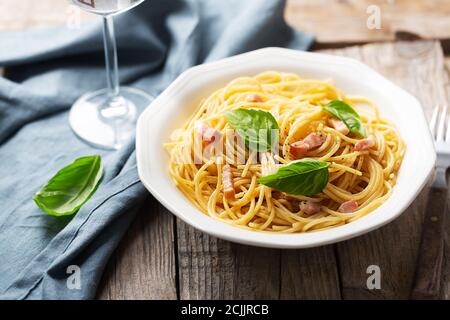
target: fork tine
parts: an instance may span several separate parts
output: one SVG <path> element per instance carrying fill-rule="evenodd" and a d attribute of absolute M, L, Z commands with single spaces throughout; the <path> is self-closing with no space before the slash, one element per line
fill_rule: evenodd
<path fill-rule="evenodd" d="M 436 140 L 439 141 L 443 141 L 444 137 L 445 126 L 446 122 L 447 114 L 447 105 L 445 105 L 439 117 L 439 120 L 437 133 Z"/>
<path fill-rule="evenodd" d="M 430 122 L 430 130 L 434 139 L 435 136 L 436 134 L 436 128 L 438 115 L 440 107 L 438 106 L 436 106 L 433 111 L 432 116 Z"/>

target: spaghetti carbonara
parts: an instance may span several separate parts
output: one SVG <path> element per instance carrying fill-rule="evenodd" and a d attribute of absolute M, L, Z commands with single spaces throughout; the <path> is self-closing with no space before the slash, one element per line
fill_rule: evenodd
<path fill-rule="evenodd" d="M 367 214 L 383 203 L 390 196 L 406 148 L 394 125 L 380 117 L 378 109 L 370 100 L 362 97 L 344 95 L 330 80 L 323 81 L 304 79 L 295 74 L 275 72 L 270 71 L 250 77 L 237 78 L 199 103 L 197 110 L 183 126 L 172 133 L 170 141 L 164 145 L 171 157 L 168 164 L 170 175 L 181 192 L 203 213 L 221 221 L 247 229 L 270 232 L 293 233 L 317 231 L 349 223 Z"/>

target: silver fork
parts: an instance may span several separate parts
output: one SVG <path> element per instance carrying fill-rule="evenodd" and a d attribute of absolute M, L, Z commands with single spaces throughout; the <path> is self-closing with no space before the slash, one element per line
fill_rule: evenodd
<path fill-rule="evenodd" d="M 444 226 L 447 213 L 447 190 L 448 188 L 446 174 L 447 169 L 450 165 L 450 124 L 447 118 L 447 106 L 439 107 L 439 106 L 434 109 L 430 123 L 430 129 L 434 140 L 435 148 L 437 153 L 436 174 L 430 192 L 426 210 L 425 218 L 422 230 L 422 238 L 420 248 L 419 255 L 411 298 L 416 299 L 435 299 L 439 297 L 442 264 L 444 247 Z"/>
<path fill-rule="evenodd" d="M 437 154 L 436 171 L 436 175 L 432 187 L 435 188 L 447 188 L 446 170 L 450 165 L 450 125 L 447 119 L 447 106 L 440 108 L 438 105 L 433 111 L 432 117 L 430 123 L 430 129 L 434 139 L 435 139 L 435 146 Z"/>

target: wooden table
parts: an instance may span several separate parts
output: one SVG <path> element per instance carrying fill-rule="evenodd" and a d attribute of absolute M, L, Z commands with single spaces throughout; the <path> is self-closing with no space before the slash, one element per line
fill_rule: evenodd
<path fill-rule="evenodd" d="M 394 40 L 399 32 L 407 32 L 416 34 L 426 39 L 448 39 L 450 35 L 450 2 L 446 0 L 319 0 L 290 0 L 287 6 L 286 15 L 287 21 L 294 26 L 302 30 L 313 32 L 317 35 L 317 40 L 321 43 L 341 45 L 345 43 L 358 43 L 390 40 Z M 380 28 L 367 28 L 367 19 L 379 13 L 380 17 Z"/>
<path fill-rule="evenodd" d="M 176 218 L 150 196 L 108 264 L 98 291 L 99 299 L 352 299 L 405 299 L 409 297 L 415 270 L 428 191 L 427 187 L 412 205 L 395 221 L 371 233 L 337 244 L 306 250 L 284 250 L 257 248 L 232 243 L 214 238 L 195 230 Z M 323 0 L 312 3 L 308 0 L 290 0 L 287 12 L 288 21 L 295 26 L 316 31 L 320 47 L 340 47 L 350 43 L 361 43 L 394 39 L 396 32 L 405 30 L 418 33 L 425 38 L 445 40 L 450 37 L 449 18 L 450 4 L 444 0 L 416 1 L 411 7 L 406 0 L 388 1 L 396 13 L 402 12 L 403 18 L 393 14 L 382 0 L 341 1 Z M 419 98 L 429 117 L 432 106 L 447 103 L 450 88 L 440 41 L 378 43 L 329 50 L 328 53 L 356 58 L 368 64 Z M 41 0 L 38 7 L 33 0 L 10 1 L 0 0 L 0 30 L 17 30 L 32 26 L 63 23 L 67 16 L 44 9 L 48 5 L 65 7 L 60 0 Z M 386 27 L 382 30 L 353 32 L 359 28 L 342 28 L 342 19 L 333 19 L 326 24 L 317 3 L 351 18 L 350 24 L 357 26 L 366 15 L 364 8 L 370 3 L 380 4 L 387 16 Z M 441 280 L 441 298 L 450 300 L 450 219 L 447 219 L 443 272 Z M 377 264 L 381 269 L 381 290 L 367 290 L 367 267 Z"/>

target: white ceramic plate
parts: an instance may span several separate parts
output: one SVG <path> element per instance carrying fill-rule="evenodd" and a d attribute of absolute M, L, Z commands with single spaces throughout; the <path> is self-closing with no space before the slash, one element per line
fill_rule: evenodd
<path fill-rule="evenodd" d="M 389 222 L 400 215 L 416 197 L 426 182 L 434 166 L 436 158 L 433 144 L 422 108 L 418 100 L 367 66 L 355 60 L 342 57 L 277 48 L 265 48 L 192 68 L 180 75 L 140 116 L 137 126 L 137 160 L 139 175 L 144 185 L 165 207 L 187 223 L 204 232 L 223 239 L 251 245 L 280 248 L 305 248 L 328 244 L 357 236 L 375 229 Z M 168 156 L 163 148 L 163 143 L 167 142 L 172 131 L 181 125 L 193 112 L 200 100 L 236 77 L 253 75 L 268 70 L 298 73 L 301 77 L 320 79 L 332 78 L 336 86 L 341 89 L 348 95 L 358 95 L 370 98 L 380 107 L 382 115 L 395 123 L 407 145 L 407 150 L 399 174 L 398 181 L 390 198 L 381 206 L 363 218 L 345 225 L 322 231 L 298 234 L 275 234 L 251 231 L 235 227 L 215 220 L 207 216 L 194 207 L 176 187 L 169 177 L 167 166 Z"/>

